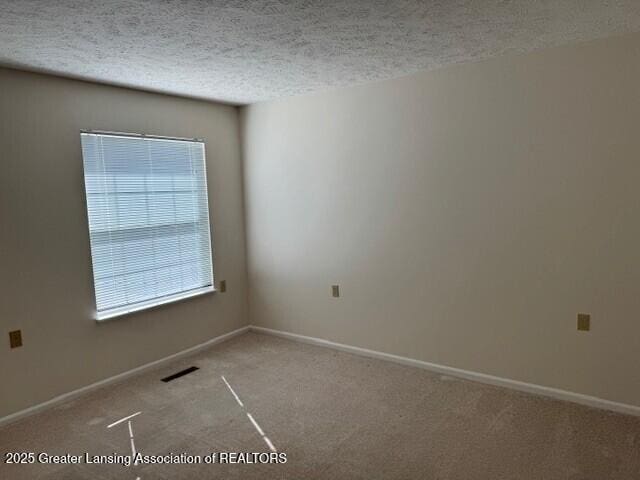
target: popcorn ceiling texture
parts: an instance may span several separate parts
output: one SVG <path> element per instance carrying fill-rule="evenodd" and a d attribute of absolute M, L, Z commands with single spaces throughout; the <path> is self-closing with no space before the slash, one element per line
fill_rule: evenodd
<path fill-rule="evenodd" d="M 640 0 L 396 0 L 208 1 L 113 0 L 109 1 L 57 0 L 0 0 L 0 63 L 4 65 L 189 96 L 242 104 L 396 77 L 413 72 L 510 53 L 520 53 L 544 47 L 640 31 Z"/>

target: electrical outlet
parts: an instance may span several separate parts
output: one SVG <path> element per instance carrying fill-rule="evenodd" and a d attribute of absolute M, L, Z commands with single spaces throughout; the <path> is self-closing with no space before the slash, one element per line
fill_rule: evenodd
<path fill-rule="evenodd" d="M 10 343 L 10 347 L 13 348 L 21 347 L 22 345 L 22 341 L 21 330 L 17 330 L 9 332 Z"/>
<path fill-rule="evenodd" d="M 577 318 L 577 329 L 580 331 L 589 331 L 590 329 L 590 315 L 588 314 L 582 313 L 578 313 Z"/>
<path fill-rule="evenodd" d="M 222 293 L 226 292 L 226 280 L 221 280 L 219 283 L 219 291 Z"/>
<path fill-rule="evenodd" d="M 332 296 L 335 297 L 339 297 L 340 295 L 339 289 L 339 285 L 332 285 Z"/>

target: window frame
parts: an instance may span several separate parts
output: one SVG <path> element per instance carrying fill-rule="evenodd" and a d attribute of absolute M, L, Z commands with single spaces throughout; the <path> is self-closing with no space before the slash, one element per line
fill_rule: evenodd
<path fill-rule="evenodd" d="M 213 229 L 209 204 L 209 188 L 207 175 L 206 144 L 204 139 L 196 138 L 143 134 L 103 130 L 80 129 L 80 137 L 81 157 L 83 168 L 82 173 L 83 189 L 85 205 L 85 211 L 87 222 L 87 232 L 89 236 L 89 254 L 92 279 L 92 289 L 94 300 L 94 313 L 93 317 L 96 322 L 100 322 L 111 319 L 126 316 L 137 312 L 155 309 L 164 305 L 180 302 L 195 297 L 217 292 L 215 285 Z M 128 305 L 110 308 L 102 312 L 98 311 L 94 266 L 93 249 L 91 243 L 91 233 L 84 158 L 84 152 L 82 146 L 82 134 L 121 137 L 127 137 L 141 139 L 201 143 L 203 150 L 203 175 L 206 196 L 207 236 L 209 252 L 211 285 L 201 287 L 133 303 Z"/>

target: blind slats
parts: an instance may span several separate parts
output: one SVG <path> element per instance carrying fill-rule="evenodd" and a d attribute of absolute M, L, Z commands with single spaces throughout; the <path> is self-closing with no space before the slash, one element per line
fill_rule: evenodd
<path fill-rule="evenodd" d="M 89 227 L 97 312 L 97 318 L 102 319 L 150 307 L 213 290 L 213 274 L 206 177 L 204 143 L 200 142 L 94 133 L 81 133 Z"/>

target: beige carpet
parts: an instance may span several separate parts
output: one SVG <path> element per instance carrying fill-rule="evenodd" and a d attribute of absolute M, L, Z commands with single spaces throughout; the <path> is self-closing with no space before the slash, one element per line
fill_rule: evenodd
<path fill-rule="evenodd" d="M 108 429 L 108 424 L 141 411 L 131 421 L 135 449 L 147 455 L 185 452 L 203 457 L 212 452 L 270 452 L 269 442 L 288 457 L 285 464 L 141 465 L 126 468 L 120 465 L 8 465 L 0 462 L 0 479 L 205 479 L 209 478 L 372 479 L 507 479 L 640 480 L 640 419 L 455 379 L 420 370 L 271 337 L 250 333 L 191 357 L 96 392 L 0 429 L 1 452 L 11 451 L 56 454 L 131 454 L 131 441 L 127 420 Z M 159 379 L 193 364 L 201 369 L 166 384 Z"/>

